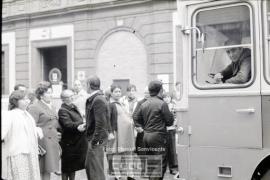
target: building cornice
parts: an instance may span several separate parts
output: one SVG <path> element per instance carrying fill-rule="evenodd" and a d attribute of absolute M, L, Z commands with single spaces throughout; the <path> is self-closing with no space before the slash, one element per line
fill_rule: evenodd
<path fill-rule="evenodd" d="M 71 6 L 71 5 L 64 7 L 56 9 L 52 9 L 40 11 L 24 13 L 2 17 L 2 23 L 8 23 L 16 21 L 26 20 L 47 17 L 63 15 L 72 14 L 72 13 L 88 11 L 92 11 L 104 9 L 122 7 L 133 5 L 142 4 L 148 4 L 153 2 L 156 0 L 116 0 L 118 1 L 114 1 L 99 3 L 89 4 L 91 3 L 78 5 Z"/>

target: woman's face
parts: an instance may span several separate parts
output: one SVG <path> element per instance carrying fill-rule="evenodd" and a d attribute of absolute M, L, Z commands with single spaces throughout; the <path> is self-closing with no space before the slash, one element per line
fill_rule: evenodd
<path fill-rule="evenodd" d="M 26 95 L 24 98 L 19 100 L 18 103 L 18 108 L 23 110 L 27 110 L 26 109 L 28 106 L 30 102 L 30 100 Z"/>
<path fill-rule="evenodd" d="M 165 96 L 164 99 L 164 100 L 168 105 L 171 101 L 171 97 L 169 96 Z"/>
<path fill-rule="evenodd" d="M 52 89 L 50 88 L 47 90 L 48 91 L 44 93 L 42 97 L 41 95 L 41 99 L 47 103 L 50 103 L 52 99 Z"/>
<path fill-rule="evenodd" d="M 82 88 L 82 85 L 80 81 L 75 81 L 74 84 L 74 89 L 76 93 L 80 92 Z"/>
<path fill-rule="evenodd" d="M 121 89 L 119 88 L 115 88 L 111 94 L 111 97 L 115 100 L 119 100 L 121 97 Z"/>
<path fill-rule="evenodd" d="M 135 88 L 131 88 L 130 92 L 128 92 L 128 96 L 132 98 L 135 98 L 136 96 L 136 92 Z"/>

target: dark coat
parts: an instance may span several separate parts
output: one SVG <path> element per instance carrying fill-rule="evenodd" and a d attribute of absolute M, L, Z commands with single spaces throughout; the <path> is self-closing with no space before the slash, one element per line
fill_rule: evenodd
<path fill-rule="evenodd" d="M 135 127 L 143 127 L 143 123 L 142 118 L 140 118 L 142 119 L 138 118 L 138 114 L 142 104 L 147 101 L 147 98 L 145 98 L 139 101 L 138 102 L 136 107 L 133 113 L 132 118 L 133 118 Z"/>
<path fill-rule="evenodd" d="M 92 142 L 92 145 L 101 144 L 102 144 L 108 139 L 109 121 L 110 117 L 109 112 L 109 107 L 108 103 L 103 94 L 101 91 L 100 91 L 95 94 L 89 97 L 86 102 L 86 123 L 87 139 Z"/>
<path fill-rule="evenodd" d="M 167 104 L 167 103 L 157 96 L 153 96 L 149 98 L 145 101 L 145 102 L 141 104 L 141 107 L 138 112 L 135 116 L 133 116 L 135 122 L 143 122 L 143 128 L 145 132 L 157 132 L 165 134 L 167 133 L 166 126 L 170 126 L 173 124 L 174 120 L 173 114 L 171 113 Z"/>
<path fill-rule="evenodd" d="M 78 131 L 77 127 L 81 124 L 83 124 L 83 119 L 77 107 L 74 105 L 69 106 L 63 103 L 60 108 L 58 112 L 59 120 L 59 122 L 62 128 L 62 137 L 60 142 L 62 149 L 62 172 L 66 173 L 84 169 L 85 159 L 86 158 L 87 146 L 86 134 L 87 133 Z"/>
<path fill-rule="evenodd" d="M 110 121 L 109 128 L 110 126 L 109 131 L 111 133 L 115 131 L 117 131 L 117 115 L 118 117 L 117 109 L 115 103 L 117 102 L 112 102 L 114 103 L 109 103 L 110 113 Z"/>
<path fill-rule="evenodd" d="M 40 101 L 37 101 L 37 102 L 29 106 L 28 111 L 33 117 L 34 118 L 36 122 L 36 126 L 41 128 L 43 132 L 44 136 L 38 143 L 46 150 L 46 154 L 40 158 L 40 168 L 41 172 L 58 172 L 59 170 L 59 166 L 60 154 L 61 148 L 58 142 L 58 139 L 57 130 L 59 131 L 60 127 L 58 122 L 58 118 L 56 113 L 55 108 L 50 109 L 47 105 Z"/>
<path fill-rule="evenodd" d="M 242 53 L 239 58 L 237 62 L 233 62 L 226 67 L 221 73 L 223 76 L 222 81 L 227 83 L 231 83 L 238 84 L 245 83 L 249 81 L 251 77 L 251 53 L 250 49 L 244 48 Z"/>

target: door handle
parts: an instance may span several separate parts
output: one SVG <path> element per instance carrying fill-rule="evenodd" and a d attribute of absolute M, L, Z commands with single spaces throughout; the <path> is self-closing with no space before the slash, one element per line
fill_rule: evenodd
<path fill-rule="evenodd" d="M 248 108 L 246 109 L 236 109 L 236 112 L 239 113 L 246 113 L 250 114 L 255 113 L 255 109 L 253 108 Z"/>

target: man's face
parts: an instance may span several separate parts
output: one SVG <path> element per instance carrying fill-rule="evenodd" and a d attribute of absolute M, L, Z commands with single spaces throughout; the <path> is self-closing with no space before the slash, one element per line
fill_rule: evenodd
<path fill-rule="evenodd" d="M 79 81 L 75 81 L 74 84 L 74 89 L 77 93 L 81 91 L 82 87 L 81 82 Z"/>
<path fill-rule="evenodd" d="M 233 63 L 234 61 L 234 63 L 238 61 L 243 50 L 243 48 L 239 47 L 235 47 L 237 48 L 230 48 L 226 50 L 226 52 L 232 61 Z"/>

